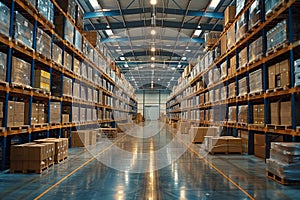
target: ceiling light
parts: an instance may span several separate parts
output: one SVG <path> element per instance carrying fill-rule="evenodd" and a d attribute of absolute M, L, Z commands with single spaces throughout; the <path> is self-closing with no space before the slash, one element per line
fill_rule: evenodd
<path fill-rule="evenodd" d="M 127 68 L 130 66 L 128 64 L 124 64 L 124 67 Z"/>
<path fill-rule="evenodd" d="M 123 50 L 119 49 L 114 50 L 117 52 L 121 52 Z"/>
<path fill-rule="evenodd" d="M 181 68 L 183 66 L 179 64 L 177 67 L 177 68 Z"/>
<path fill-rule="evenodd" d="M 160 78 L 158 78 L 158 81 L 160 81 Z"/>
<path fill-rule="evenodd" d="M 156 51 L 155 47 L 151 47 L 151 51 L 154 52 Z"/>
<path fill-rule="evenodd" d="M 187 58 L 186 57 L 182 57 L 182 59 L 184 62 Z"/>
<path fill-rule="evenodd" d="M 195 30 L 194 35 L 195 36 L 200 36 L 200 35 L 202 32 L 202 30 Z"/>
<path fill-rule="evenodd" d="M 152 34 L 150 35 L 156 35 L 156 32 L 153 28 L 150 33 Z"/>
<path fill-rule="evenodd" d="M 105 30 L 105 31 L 108 36 L 112 36 L 113 34 L 113 33 L 111 29 L 109 29 Z"/>
<path fill-rule="evenodd" d="M 150 4 L 152 5 L 156 5 L 157 4 L 157 0 L 150 0 Z"/>
<path fill-rule="evenodd" d="M 174 70 L 177 68 L 173 67 L 170 69 Z"/>
<path fill-rule="evenodd" d="M 154 61 L 155 61 L 155 57 L 151 57 L 151 60 Z"/>
<path fill-rule="evenodd" d="M 156 66 L 153 64 L 151 64 L 151 67 L 154 68 Z"/>
<path fill-rule="evenodd" d="M 188 52 L 192 52 L 191 51 L 190 49 L 188 49 L 184 51 Z"/>
<path fill-rule="evenodd" d="M 220 1 L 221 0 L 212 0 L 209 6 L 209 9 L 213 10 L 214 9 L 219 5 Z"/>
<path fill-rule="evenodd" d="M 111 27 L 108 25 L 105 27 L 109 29 Z"/>
<path fill-rule="evenodd" d="M 120 57 L 120 60 L 124 61 L 125 59 L 125 57 Z"/>
<path fill-rule="evenodd" d="M 89 0 L 90 3 L 95 10 L 101 9 L 100 8 L 100 6 L 97 0 Z"/>

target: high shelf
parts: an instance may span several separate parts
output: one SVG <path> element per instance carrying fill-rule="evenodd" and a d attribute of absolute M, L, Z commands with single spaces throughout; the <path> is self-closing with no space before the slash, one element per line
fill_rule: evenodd
<path fill-rule="evenodd" d="M 71 140 L 73 131 L 106 127 L 116 127 L 116 123 L 131 123 L 131 118 L 137 113 L 137 104 L 132 86 L 128 83 L 106 53 L 104 48 L 100 48 L 89 41 L 83 32 L 83 12 L 79 5 L 74 1 L 51 0 L 41 1 L 14 0 L 10 1 L 3 0 L 0 4 L 0 50 L 0 60 L 1 64 L 0 75 L 0 89 L 1 97 L 0 102 L 1 114 L 0 118 L 1 122 L 0 136 L 1 142 L 1 170 L 5 169 L 9 166 L 10 146 L 14 144 L 30 142 L 36 139 L 48 137 L 67 137 Z"/>
<path fill-rule="evenodd" d="M 196 126 L 222 126 L 222 135 L 228 135 L 239 136 L 246 139 L 248 153 L 253 154 L 256 147 L 256 138 L 260 136 L 264 137 L 265 142 L 262 146 L 265 150 L 265 157 L 269 156 L 270 141 L 280 140 L 287 141 L 299 141 L 300 109 L 300 101 L 299 60 L 300 56 L 299 13 L 300 6 L 299 1 L 275 1 L 254 0 L 250 1 L 238 1 L 237 7 L 242 8 L 237 11 L 235 17 L 230 23 L 226 24 L 223 32 L 219 34 L 214 45 L 207 48 L 207 54 L 198 59 L 198 63 L 178 80 L 178 85 L 174 87 L 172 92 L 167 102 L 167 115 L 169 120 L 177 122 L 186 122 Z"/>

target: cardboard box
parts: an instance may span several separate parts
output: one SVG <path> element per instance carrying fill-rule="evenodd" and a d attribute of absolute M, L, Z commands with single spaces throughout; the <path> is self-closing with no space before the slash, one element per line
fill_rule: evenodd
<path fill-rule="evenodd" d="M 257 145 L 265 145 L 265 134 L 254 134 L 254 144 Z"/>
<path fill-rule="evenodd" d="M 262 104 L 260 105 L 253 105 L 253 123 L 256 124 L 264 124 L 264 105 Z"/>
<path fill-rule="evenodd" d="M 72 147 L 83 147 L 89 145 L 89 132 L 86 130 L 82 130 L 84 131 L 73 131 L 72 134 Z"/>
<path fill-rule="evenodd" d="M 240 130 L 239 131 L 239 135 L 242 141 L 242 149 L 244 153 L 248 153 L 248 136 L 249 138 L 248 133 L 248 131 Z"/>
<path fill-rule="evenodd" d="M 292 124 L 292 111 L 291 102 L 289 101 L 287 102 L 281 102 L 280 105 L 280 119 L 281 125 L 287 125 L 291 126 Z"/>
<path fill-rule="evenodd" d="M 267 147 L 264 145 L 254 145 L 254 155 L 257 157 L 264 159 L 266 158 L 265 150 L 266 151 L 265 149 Z"/>
<path fill-rule="evenodd" d="M 229 6 L 225 9 L 224 14 L 224 25 L 225 27 L 230 24 L 235 20 L 236 8 L 235 6 Z"/>
<path fill-rule="evenodd" d="M 280 102 L 274 102 L 270 104 L 270 110 L 271 124 L 278 125 L 280 125 L 281 124 L 280 119 Z"/>
<path fill-rule="evenodd" d="M 70 121 L 69 116 L 71 115 L 67 114 L 62 114 L 62 123 L 69 123 Z"/>
<path fill-rule="evenodd" d="M 89 145 L 95 145 L 96 143 L 96 139 L 98 131 L 94 130 L 91 130 L 89 133 Z"/>

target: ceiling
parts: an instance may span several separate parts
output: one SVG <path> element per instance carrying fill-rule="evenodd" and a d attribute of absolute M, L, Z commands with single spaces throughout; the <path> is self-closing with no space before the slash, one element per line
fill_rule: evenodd
<path fill-rule="evenodd" d="M 199 56 L 204 55 L 204 34 L 210 31 L 222 31 L 223 27 L 223 13 L 226 7 L 236 1 L 234 0 L 217 0 L 217 5 L 213 6 L 212 0 L 157 0 L 156 6 L 149 3 L 154 0 L 78 0 L 85 12 L 85 30 L 98 30 L 101 37 L 101 41 L 108 51 L 109 55 L 115 60 L 121 71 L 136 90 L 151 89 L 171 89 L 181 75 L 184 67 L 190 62 L 195 62 Z"/>

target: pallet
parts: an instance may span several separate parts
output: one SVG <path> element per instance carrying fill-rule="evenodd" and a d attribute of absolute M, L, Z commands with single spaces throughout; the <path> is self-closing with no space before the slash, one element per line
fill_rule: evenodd
<path fill-rule="evenodd" d="M 249 32 L 250 34 L 254 32 L 259 26 L 260 28 L 261 22 L 262 21 L 258 21 L 250 28 L 252 29 L 248 30 L 248 34 Z"/>
<path fill-rule="evenodd" d="M 12 40 L 15 45 L 23 48 L 27 51 L 31 52 L 32 53 L 36 52 L 35 51 L 33 48 L 26 46 L 23 42 L 18 39 L 14 39 Z"/>
<path fill-rule="evenodd" d="M 49 62 L 53 61 L 52 60 L 52 59 L 45 55 L 41 53 L 37 52 L 36 51 L 36 55 L 37 57 Z"/>
<path fill-rule="evenodd" d="M 266 93 L 272 93 L 280 91 L 284 91 L 289 89 L 289 87 L 287 84 L 286 86 L 274 88 L 266 90 Z"/>
<path fill-rule="evenodd" d="M 39 12 L 38 11 L 38 16 L 41 20 L 42 19 L 43 22 L 48 26 L 50 27 L 48 28 L 54 29 L 55 27 L 55 25 L 48 20 L 44 15 Z"/>
<path fill-rule="evenodd" d="M 252 97 L 255 96 L 263 95 L 262 94 L 264 93 L 262 91 L 258 91 L 256 92 L 252 92 L 248 94 Z"/>
<path fill-rule="evenodd" d="M 269 56 L 277 52 L 282 49 L 287 47 L 288 43 L 285 41 L 283 41 L 283 43 L 278 44 L 273 47 L 267 51 L 266 56 Z"/>
<path fill-rule="evenodd" d="M 48 126 L 48 123 L 41 123 L 39 124 L 34 124 L 33 123 L 32 128 L 36 129 L 34 128 L 44 128 Z"/>
<path fill-rule="evenodd" d="M 243 64 L 245 65 L 239 67 L 237 70 L 237 72 L 239 72 L 243 70 L 247 67 L 247 64 Z"/>
<path fill-rule="evenodd" d="M 247 123 L 239 122 L 237 122 L 238 126 L 243 127 L 247 127 L 249 125 Z"/>
<path fill-rule="evenodd" d="M 54 123 L 50 123 L 50 126 L 59 126 L 61 124 L 57 122 L 52 122 Z"/>
<path fill-rule="evenodd" d="M 256 55 L 256 57 L 252 60 L 248 62 L 247 66 L 249 66 L 253 65 L 258 62 L 262 60 L 263 56 L 261 55 Z"/>
<path fill-rule="evenodd" d="M 36 93 L 47 95 L 51 95 L 51 92 L 44 89 L 38 88 L 32 88 L 32 90 Z"/>
<path fill-rule="evenodd" d="M 266 176 L 270 179 L 274 181 L 283 185 L 294 185 L 299 186 L 300 184 L 300 180 L 288 180 L 272 173 L 273 172 L 266 171 Z"/>
<path fill-rule="evenodd" d="M 300 126 L 297 126 L 296 128 L 296 132 L 300 132 Z"/>
<path fill-rule="evenodd" d="M 246 99 L 247 99 L 248 95 L 249 94 L 244 94 L 240 96 L 235 97 L 239 100 Z"/>
<path fill-rule="evenodd" d="M 23 90 L 27 89 L 28 90 L 32 90 L 32 87 L 27 85 L 22 84 L 14 82 L 13 82 L 9 84 L 11 85 L 10 86 L 13 88 L 21 88 Z"/>
<path fill-rule="evenodd" d="M 6 131 L 6 128 L 4 127 L 0 127 L 0 133 L 2 133 Z"/>
<path fill-rule="evenodd" d="M 7 127 L 7 130 L 10 131 L 19 131 L 24 129 L 28 129 L 29 127 L 29 125 L 24 125 L 20 126 L 15 126 Z"/>
<path fill-rule="evenodd" d="M 292 128 L 292 126 L 288 125 L 281 125 L 267 124 L 266 127 L 270 129 L 277 130 L 291 130 Z"/>
<path fill-rule="evenodd" d="M 262 124 L 248 124 L 248 127 L 252 128 L 263 129 L 264 127 L 264 125 Z"/>
<path fill-rule="evenodd" d="M 13 40 L 10 38 L 12 37 L 8 37 L 10 36 L 2 33 L 0 33 L 0 37 L 1 37 L 9 41 Z"/>

